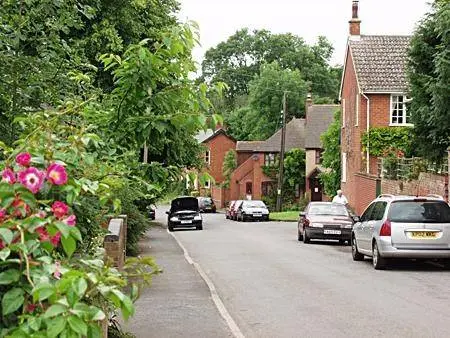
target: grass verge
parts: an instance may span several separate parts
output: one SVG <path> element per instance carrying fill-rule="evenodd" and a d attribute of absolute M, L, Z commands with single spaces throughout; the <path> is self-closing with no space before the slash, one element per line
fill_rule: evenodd
<path fill-rule="evenodd" d="M 299 211 L 286 211 L 284 212 L 274 212 L 270 214 L 270 218 L 268 218 L 272 221 L 297 221 L 299 217 Z"/>

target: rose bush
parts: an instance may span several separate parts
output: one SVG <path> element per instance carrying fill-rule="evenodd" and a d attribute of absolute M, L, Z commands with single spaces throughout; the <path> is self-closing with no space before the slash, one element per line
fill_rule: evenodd
<path fill-rule="evenodd" d="M 128 281 L 116 269 L 106 266 L 100 253 L 93 257 L 73 257 L 77 243 L 83 239 L 76 223 L 76 218 L 66 200 L 54 200 L 46 198 L 54 194 L 54 189 L 60 189 L 58 196 L 62 197 L 61 190 L 70 192 L 67 173 L 64 162 L 46 161 L 27 153 L 17 155 L 15 163 L 5 162 L 7 166 L 3 169 L 0 187 L 0 293 L 1 301 L 0 336 L 15 337 L 100 337 L 100 322 L 106 318 L 106 313 L 115 308 L 120 308 L 125 319 L 134 312 L 132 300 L 121 291 Z"/>

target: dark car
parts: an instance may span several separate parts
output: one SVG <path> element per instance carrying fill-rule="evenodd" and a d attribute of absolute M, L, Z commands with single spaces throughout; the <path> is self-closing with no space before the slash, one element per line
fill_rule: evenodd
<path fill-rule="evenodd" d="M 232 219 L 231 214 L 232 216 L 232 211 L 234 207 L 234 204 L 237 202 L 233 200 L 234 201 L 230 201 L 228 207 L 226 208 L 225 217 L 227 219 Z"/>
<path fill-rule="evenodd" d="M 195 227 L 198 231 L 203 229 L 202 223 L 202 217 L 200 213 L 199 204 L 197 198 L 193 197 L 178 197 L 171 202 L 171 206 L 170 210 L 166 212 L 168 215 L 168 230 L 172 231 L 177 228 Z"/>
<path fill-rule="evenodd" d="M 351 238 L 351 234 L 354 221 L 350 215 L 347 209 L 343 204 L 328 202 L 310 202 L 304 212 L 300 212 L 300 218 L 298 222 L 298 240 L 308 244 L 311 239 L 329 239 L 338 240 L 343 245 L 346 241 L 350 244 Z"/>
<path fill-rule="evenodd" d="M 155 220 L 156 216 L 156 206 L 154 205 L 148 205 L 147 207 L 147 211 L 148 215 L 151 220 Z"/>
<path fill-rule="evenodd" d="M 199 197 L 198 200 L 199 204 L 200 212 L 211 212 L 215 213 L 216 211 L 216 206 L 212 198 L 208 197 Z"/>

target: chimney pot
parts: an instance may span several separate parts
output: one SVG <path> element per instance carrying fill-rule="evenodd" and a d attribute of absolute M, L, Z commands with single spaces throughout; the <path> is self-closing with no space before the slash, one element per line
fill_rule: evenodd
<path fill-rule="evenodd" d="M 352 3 L 352 18 L 349 22 L 349 32 L 350 36 L 359 36 L 360 34 L 360 25 L 361 21 L 358 16 L 359 6 L 359 1 L 355 0 Z"/>

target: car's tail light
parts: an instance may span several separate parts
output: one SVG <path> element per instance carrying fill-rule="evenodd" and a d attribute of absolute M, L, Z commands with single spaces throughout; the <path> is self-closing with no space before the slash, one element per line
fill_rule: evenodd
<path fill-rule="evenodd" d="M 380 232 L 380 236 L 391 236 L 391 224 L 390 220 L 386 220 L 381 227 Z"/>

